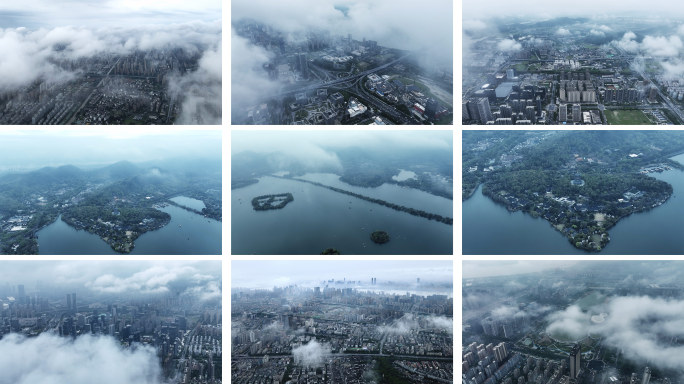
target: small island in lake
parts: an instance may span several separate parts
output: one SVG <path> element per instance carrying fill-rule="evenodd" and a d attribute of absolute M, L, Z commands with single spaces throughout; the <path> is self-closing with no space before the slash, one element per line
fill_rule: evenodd
<path fill-rule="evenodd" d="M 333 248 L 328 248 L 321 252 L 321 255 L 339 255 L 341 254 L 337 249 Z"/>
<path fill-rule="evenodd" d="M 371 233 L 370 237 L 372 241 L 378 244 L 382 244 L 387 243 L 390 239 L 390 237 L 388 233 L 384 231 L 374 231 L 376 232 Z"/>
<path fill-rule="evenodd" d="M 294 200 L 292 193 L 284 193 L 280 194 L 265 195 L 259 196 L 252 199 L 252 205 L 254 209 L 258 211 L 263 210 L 281 209 Z"/>

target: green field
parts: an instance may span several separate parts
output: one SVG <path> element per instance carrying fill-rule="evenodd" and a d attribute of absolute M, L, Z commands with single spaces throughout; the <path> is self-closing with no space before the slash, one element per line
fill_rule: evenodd
<path fill-rule="evenodd" d="M 605 114 L 609 125 L 646 125 L 653 124 L 642 111 L 638 110 L 605 110 Z"/>

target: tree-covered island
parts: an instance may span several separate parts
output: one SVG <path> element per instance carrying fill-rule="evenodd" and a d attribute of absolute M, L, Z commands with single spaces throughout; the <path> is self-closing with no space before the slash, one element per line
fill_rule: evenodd
<path fill-rule="evenodd" d="M 684 151 L 684 133 L 676 131 L 463 131 L 463 180 L 462 199 L 467 200 L 481 184 L 483 194 L 511 211 L 521 211 L 546 220 L 576 247 L 589 252 L 600 252 L 610 241 L 608 230 L 627 215 L 661 206 L 673 193 L 672 185 L 648 175 L 670 169 L 683 169 L 682 165 L 668 158 Z"/>
<path fill-rule="evenodd" d="M 254 210 L 259 211 L 281 209 L 294 200 L 292 193 L 288 193 L 265 195 L 254 197 L 252 200 L 252 205 Z"/>

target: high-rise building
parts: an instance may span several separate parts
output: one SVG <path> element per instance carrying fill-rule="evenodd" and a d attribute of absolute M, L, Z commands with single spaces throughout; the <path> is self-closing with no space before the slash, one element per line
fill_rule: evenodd
<path fill-rule="evenodd" d="M 644 371 L 641 384 L 649 384 L 651 376 L 651 371 L 649 367 L 647 366 Z"/>
<path fill-rule="evenodd" d="M 467 107 L 469 112 L 469 116 L 470 120 L 479 121 L 481 121 L 481 118 L 480 118 L 478 105 L 474 102 L 472 101 L 468 101 L 467 103 Z"/>
<path fill-rule="evenodd" d="M 73 293 L 71 294 L 72 298 L 72 309 L 75 313 L 77 308 L 76 299 L 76 293 Z"/>
<path fill-rule="evenodd" d="M 489 100 L 486 98 L 479 98 L 477 105 L 481 124 L 485 124 L 489 121 L 493 121 L 494 119 L 490 107 Z"/>
<path fill-rule="evenodd" d="M 572 109 L 572 116 L 573 122 L 577 123 L 582 121 L 582 117 L 581 108 L 580 104 L 573 104 Z"/>
<path fill-rule="evenodd" d="M 567 120 L 567 104 L 560 104 L 559 109 L 559 122 L 566 122 Z"/>
<path fill-rule="evenodd" d="M 496 358 L 499 363 L 505 361 L 508 356 L 508 352 L 506 346 L 504 342 L 501 342 L 493 348 L 493 351 Z"/>
<path fill-rule="evenodd" d="M 514 70 L 515 69 L 511 68 L 507 70 L 507 79 L 513 79 L 515 75 L 514 74 Z"/>
<path fill-rule="evenodd" d="M 71 294 L 67 294 L 66 296 L 67 302 L 67 310 L 71 310 L 72 306 L 72 298 Z"/>
<path fill-rule="evenodd" d="M 581 349 L 579 344 L 575 344 L 572 349 L 570 353 L 569 357 L 570 379 L 577 379 L 580 372 L 581 358 Z"/>

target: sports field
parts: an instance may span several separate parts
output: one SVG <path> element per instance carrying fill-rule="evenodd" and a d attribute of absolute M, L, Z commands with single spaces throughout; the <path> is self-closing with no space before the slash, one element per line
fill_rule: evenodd
<path fill-rule="evenodd" d="M 646 125 L 653 124 L 642 111 L 638 110 L 607 110 L 604 112 L 607 119 L 608 125 Z"/>

